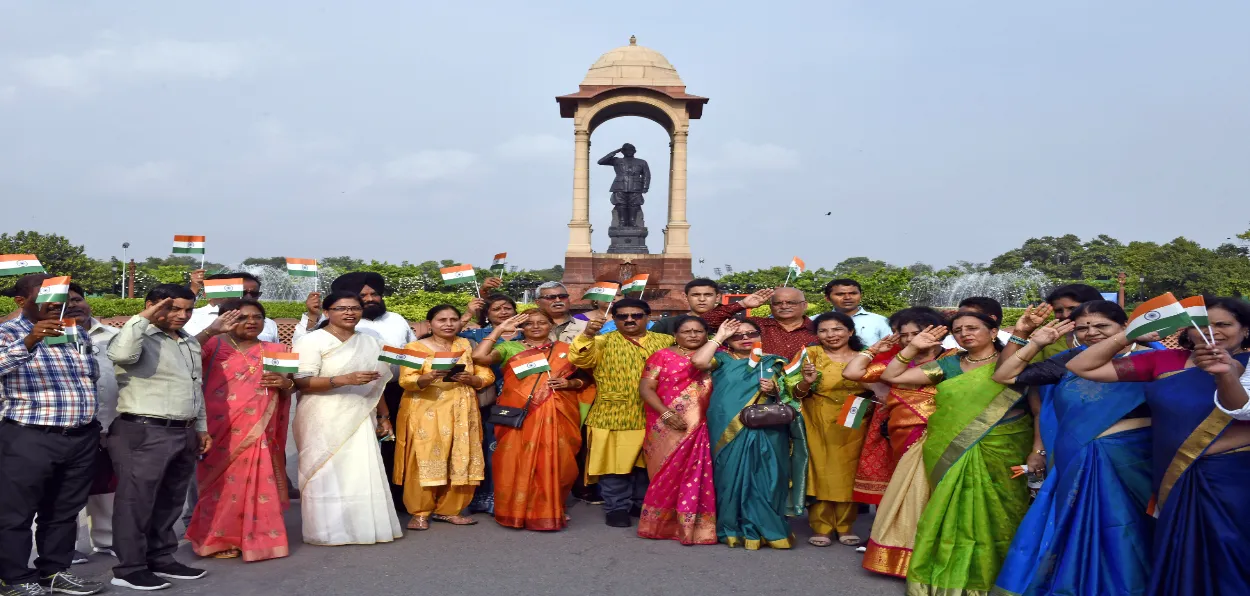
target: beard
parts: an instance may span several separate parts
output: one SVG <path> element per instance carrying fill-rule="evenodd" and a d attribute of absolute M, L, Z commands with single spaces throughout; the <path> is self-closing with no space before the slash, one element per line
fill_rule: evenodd
<path fill-rule="evenodd" d="M 375 320 L 387 313 L 387 309 L 384 301 L 367 303 L 363 307 L 362 316 L 369 320 Z"/>

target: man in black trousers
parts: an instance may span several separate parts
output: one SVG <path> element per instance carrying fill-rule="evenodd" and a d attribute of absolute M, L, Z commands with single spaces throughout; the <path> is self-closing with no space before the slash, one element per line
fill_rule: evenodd
<path fill-rule="evenodd" d="M 63 301 L 36 303 L 42 282 L 52 276 L 34 273 L 20 278 L 13 289 L 20 316 L 0 325 L 0 596 L 35 596 L 52 591 L 69 594 L 93 594 L 102 590 L 104 585 L 68 574 L 76 539 L 78 514 L 86 505 L 100 439 L 100 426 L 95 420 L 97 401 L 95 381 L 100 374 L 86 332 L 79 326 L 66 330 L 60 318 Z M 31 549 L 31 525 L 37 520 L 35 539 L 39 556 L 32 570 L 28 565 Z"/>

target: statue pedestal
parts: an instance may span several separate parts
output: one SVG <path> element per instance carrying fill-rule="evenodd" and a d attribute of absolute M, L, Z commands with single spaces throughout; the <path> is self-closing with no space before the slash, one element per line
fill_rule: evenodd
<path fill-rule="evenodd" d="M 647 254 L 646 238 L 648 234 L 648 228 L 641 227 L 609 226 L 609 232 L 610 244 L 606 252 L 613 254 Z"/>
<path fill-rule="evenodd" d="M 597 281 L 623 282 L 630 277 L 644 273 L 649 275 L 648 282 L 642 297 L 652 307 L 654 319 L 664 314 L 674 314 L 689 311 L 684 292 L 684 285 L 692 279 L 692 259 L 688 256 L 683 257 L 651 254 L 628 254 L 595 253 L 588 255 L 566 255 L 563 283 L 569 289 L 573 302 L 574 310 L 582 311 L 589 310 L 591 306 L 589 302 L 581 299 L 581 295 Z M 629 297 L 637 297 L 637 293 L 630 293 Z"/>

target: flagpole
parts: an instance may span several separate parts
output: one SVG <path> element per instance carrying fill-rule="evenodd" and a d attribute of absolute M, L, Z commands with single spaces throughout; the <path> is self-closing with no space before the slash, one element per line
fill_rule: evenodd
<path fill-rule="evenodd" d="M 1191 325 L 1197 330 L 1198 330 L 1200 335 L 1203 339 L 1205 343 L 1209 346 L 1213 345 L 1212 340 L 1214 339 L 1213 330 L 1211 334 L 1211 339 L 1208 339 L 1206 335 L 1200 327 L 1195 322 L 1191 320 Z M 1210 329 L 1209 324 L 1207 329 Z"/>
<path fill-rule="evenodd" d="M 786 280 L 783 283 L 783 287 L 786 287 L 791 276 L 793 270 L 789 268 L 788 268 Z"/>

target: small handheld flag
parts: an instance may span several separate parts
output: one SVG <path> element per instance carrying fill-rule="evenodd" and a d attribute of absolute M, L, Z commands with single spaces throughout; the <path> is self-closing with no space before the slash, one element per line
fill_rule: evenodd
<path fill-rule="evenodd" d="M 639 274 L 628 279 L 620 288 L 620 293 L 624 294 L 635 291 L 641 293 L 645 291 L 645 287 L 649 278 L 649 274 Z"/>
<path fill-rule="evenodd" d="M 507 252 L 495 254 L 489 270 L 497 272 L 502 275 L 506 266 Z"/>
<path fill-rule="evenodd" d="M 316 259 L 304 259 L 287 257 L 286 260 L 288 274 L 293 277 L 316 277 L 318 274 L 318 265 Z"/>
<path fill-rule="evenodd" d="M 70 280 L 70 276 L 62 276 L 45 279 L 42 283 L 35 300 L 36 303 L 66 303 L 68 299 Z"/>
<path fill-rule="evenodd" d="M 476 274 L 471 264 L 464 264 L 440 269 L 441 276 L 445 284 L 450 285 L 458 285 L 468 283 L 476 283 Z"/>
<path fill-rule="evenodd" d="M 604 302 L 611 302 L 615 297 L 620 288 L 620 284 L 613 282 L 597 282 L 587 290 L 583 295 L 583 299 Z"/>
<path fill-rule="evenodd" d="M 1014 466 L 1010 466 L 1013 473 L 1011 477 L 1013 479 L 1023 476 L 1030 473 L 1031 471 L 1028 465 L 1018 465 Z"/>
<path fill-rule="evenodd" d="M 800 351 L 784 369 L 784 374 L 788 376 L 792 375 L 798 372 L 802 369 L 802 366 L 807 357 L 807 347 L 805 346 L 800 349 Z"/>
<path fill-rule="evenodd" d="M 763 352 L 762 347 L 762 343 L 757 341 L 752 346 L 752 348 L 748 358 L 748 364 L 750 368 L 755 368 L 761 363 Z"/>
<path fill-rule="evenodd" d="M 1168 292 L 1160 296 L 1153 298 L 1138 306 L 1133 312 L 1125 332 L 1127 339 L 1135 339 L 1144 335 L 1154 332 L 1164 336 L 1169 335 L 1182 328 L 1192 324 L 1192 320 L 1189 314 L 1172 293 Z"/>
<path fill-rule="evenodd" d="M 1159 512 L 1157 502 L 1157 495 L 1152 495 L 1147 505 L 1146 511 L 1147 515 L 1157 519 L 1159 516 Z"/>
<path fill-rule="evenodd" d="M 205 236 L 175 235 L 172 250 L 172 254 L 205 254 Z"/>
<path fill-rule="evenodd" d="M 1180 303 L 1190 317 L 1193 325 L 1198 330 L 1200 334 L 1204 334 L 1202 328 L 1205 327 L 1210 335 L 1203 335 L 1209 346 L 1214 340 L 1214 334 L 1210 327 L 1209 317 L 1203 296 L 1199 295 L 1181 300 Z"/>
<path fill-rule="evenodd" d="M 837 421 L 839 425 L 852 429 L 859 428 L 869 408 L 870 400 L 859 396 L 849 396 L 840 411 Z"/>
<path fill-rule="evenodd" d="M 243 278 L 232 278 L 230 279 L 224 279 L 204 280 L 203 285 L 206 298 L 210 299 L 231 298 L 242 297 L 244 290 L 244 282 Z"/>
<path fill-rule="evenodd" d="M 432 370 L 448 370 L 453 367 L 463 354 L 463 351 L 458 351 L 454 352 L 436 352 L 433 356 L 433 360 L 431 366 Z"/>
<path fill-rule="evenodd" d="M 297 353 L 275 352 L 265 351 L 262 353 L 263 359 L 263 370 L 266 372 L 272 372 L 282 374 L 294 373 L 298 372 L 299 362 L 299 357 Z"/>
<path fill-rule="evenodd" d="M 546 358 L 543 354 L 539 353 L 528 357 L 522 358 L 514 358 L 511 364 L 512 370 L 517 379 L 523 379 L 529 376 L 546 372 L 550 373 L 550 365 Z"/>
<path fill-rule="evenodd" d="M 379 361 L 385 362 L 391 364 L 414 369 L 421 369 L 424 365 L 425 358 L 421 353 L 416 351 L 388 346 L 383 346 L 382 351 L 379 356 Z"/>
<path fill-rule="evenodd" d="M 35 255 L 27 254 L 6 254 L 0 256 L 0 276 L 26 275 L 24 274 L 44 272 L 45 270 Z"/>
<path fill-rule="evenodd" d="M 795 255 L 789 265 L 786 279 L 783 283 L 783 287 L 787 285 L 792 276 L 796 278 L 805 271 L 805 262 L 800 258 Z"/>
<path fill-rule="evenodd" d="M 63 327 L 61 336 L 53 337 L 45 337 L 43 341 L 47 346 L 55 345 L 73 342 L 78 343 L 78 330 L 75 318 L 61 318 Z"/>

